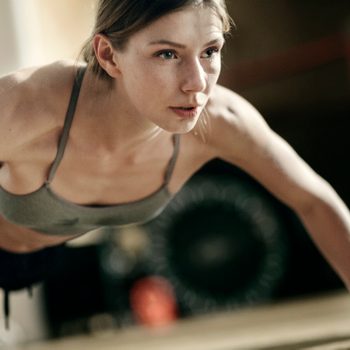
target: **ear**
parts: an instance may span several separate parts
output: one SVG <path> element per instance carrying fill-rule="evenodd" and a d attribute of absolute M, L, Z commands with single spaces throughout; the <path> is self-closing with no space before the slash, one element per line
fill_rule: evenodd
<path fill-rule="evenodd" d="M 115 78 L 119 75 L 120 71 L 119 72 L 116 56 L 115 50 L 112 45 L 109 39 L 104 35 L 100 34 L 96 34 L 93 40 L 93 46 L 96 57 L 100 65 L 111 77 Z"/>

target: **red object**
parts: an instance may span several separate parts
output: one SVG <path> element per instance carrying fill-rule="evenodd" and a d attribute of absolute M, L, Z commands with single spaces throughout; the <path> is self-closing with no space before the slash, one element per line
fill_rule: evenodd
<path fill-rule="evenodd" d="M 139 280 L 134 284 L 130 292 L 130 299 L 131 307 L 138 322 L 145 325 L 153 327 L 158 327 L 167 325 L 173 322 L 177 317 L 177 308 L 175 295 L 171 283 L 164 278 L 157 276 L 151 276 Z"/>

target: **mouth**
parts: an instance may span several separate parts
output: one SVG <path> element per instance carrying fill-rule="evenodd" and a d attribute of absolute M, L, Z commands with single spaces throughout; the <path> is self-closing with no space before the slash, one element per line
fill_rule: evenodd
<path fill-rule="evenodd" d="M 169 108 L 179 116 L 185 118 L 195 117 L 197 115 L 200 108 L 200 106 L 178 106 L 174 107 L 171 107 Z"/>
<path fill-rule="evenodd" d="M 189 106 L 174 106 L 169 108 L 178 109 L 187 110 L 191 110 L 201 107 L 197 105 L 193 105 Z"/>

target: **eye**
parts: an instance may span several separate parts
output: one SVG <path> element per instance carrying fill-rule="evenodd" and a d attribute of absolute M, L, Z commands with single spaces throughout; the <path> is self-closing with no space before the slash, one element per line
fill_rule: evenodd
<path fill-rule="evenodd" d="M 159 52 L 158 52 L 154 55 L 157 57 L 159 57 L 165 60 L 170 60 L 175 59 L 177 58 L 176 53 L 172 50 L 164 50 Z"/>
<path fill-rule="evenodd" d="M 203 58 L 210 59 L 214 57 L 214 56 L 220 52 L 220 49 L 217 47 L 213 47 L 206 49 L 203 55 Z"/>

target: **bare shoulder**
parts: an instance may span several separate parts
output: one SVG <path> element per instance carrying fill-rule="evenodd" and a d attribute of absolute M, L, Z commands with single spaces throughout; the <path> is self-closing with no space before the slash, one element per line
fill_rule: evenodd
<path fill-rule="evenodd" d="M 260 148 L 264 146 L 272 132 L 261 115 L 251 103 L 238 94 L 222 86 L 218 85 L 214 90 L 212 95 L 206 107 L 210 118 L 210 129 L 208 141 L 210 147 L 214 149 L 217 157 L 225 158 L 226 152 L 228 152 L 231 159 L 236 157 L 237 159 L 243 157 L 248 147 L 255 147 Z"/>
<path fill-rule="evenodd" d="M 75 68 L 73 63 L 66 61 L 60 61 L 45 66 L 22 69 L 18 71 L 8 74 L 0 78 L 0 160 L 3 161 L 9 160 L 16 150 L 36 139 L 56 127 L 61 123 L 60 119 L 65 107 L 63 101 L 66 101 L 69 95 L 69 87 L 73 81 Z"/>
<path fill-rule="evenodd" d="M 225 88 L 218 86 L 214 92 L 208 104 L 208 110 L 212 127 L 210 132 L 209 145 L 215 151 L 216 157 L 220 158 L 241 168 L 257 180 L 279 199 L 297 211 L 307 212 L 316 201 L 320 199 L 327 201 L 329 197 L 329 187 L 325 182 L 297 153 L 289 144 L 269 127 L 261 115 L 252 105 L 239 95 Z"/>

